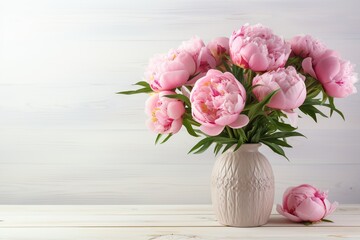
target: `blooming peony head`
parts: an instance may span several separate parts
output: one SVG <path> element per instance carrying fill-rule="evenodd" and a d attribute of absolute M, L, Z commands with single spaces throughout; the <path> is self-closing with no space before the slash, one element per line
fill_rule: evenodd
<path fill-rule="evenodd" d="M 153 94 L 146 102 L 145 107 L 145 111 L 149 118 L 146 123 L 149 129 L 156 133 L 165 134 L 173 133 L 177 133 L 180 129 L 182 125 L 182 117 L 185 112 L 185 110 L 183 102 L 179 100 L 166 97 L 166 95 L 170 95 L 175 94 L 175 92 L 167 91 L 162 92 Z"/>
<path fill-rule="evenodd" d="M 223 130 L 225 126 L 229 126 L 233 128 L 240 128 L 246 125 L 249 120 L 247 116 L 240 114 L 244 108 L 246 99 L 246 93 L 244 88 L 230 72 L 223 73 L 217 70 L 209 70 L 206 75 L 198 80 L 195 84 L 191 92 L 190 97 L 192 108 L 192 114 L 195 120 L 201 124 L 200 130 L 209 135 L 214 136 L 220 134 Z"/>
<path fill-rule="evenodd" d="M 324 218 L 335 210 L 338 204 L 337 201 L 331 204 L 327 198 L 327 193 L 323 192 L 312 186 L 307 184 L 305 184 L 295 187 L 291 187 L 286 190 L 283 196 L 283 202 L 282 206 L 277 204 L 277 210 L 280 214 L 284 216 L 290 220 L 296 222 L 301 222 L 306 221 L 315 222 L 319 221 Z"/>
<path fill-rule="evenodd" d="M 219 37 L 214 39 L 208 43 L 207 47 L 210 51 L 213 57 L 215 58 L 217 65 L 219 65 L 223 59 L 225 55 L 229 55 L 229 38 L 225 37 Z"/>
<path fill-rule="evenodd" d="M 357 75 L 353 69 L 353 65 L 348 61 L 341 59 L 336 52 L 331 50 L 327 50 L 321 55 L 313 59 L 310 57 L 303 59 L 302 66 L 305 72 L 308 73 L 315 78 L 319 80 L 323 87 L 325 91 L 329 96 L 339 98 L 343 98 L 348 96 L 357 92 L 357 90 L 354 84 L 357 82 Z"/>
<path fill-rule="evenodd" d="M 309 35 L 301 36 L 300 35 L 292 38 L 290 42 L 291 44 L 291 49 L 294 55 L 299 56 L 303 58 L 309 57 L 314 58 L 316 58 L 323 54 L 327 49 L 325 45 L 323 43 Z"/>
<path fill-rule="evenodd" d="M 180 52 L 181 51 L 170 50 L 167 54 L 163 55 L 158 55 L 152 58 L 149 63 L 148 67 L 145 73 L 145 79 L 149 82 L 150 86 L 153 90 L 157 92 L 161 91 L 172 90 L 183 85 L 187 83 L 191 75 L 195 74 L 196 65 L 195 61 L 190 54 L 184 51 Z"/>
<path fill-rule="evenodd" d="M 272 98 L 267 106 L 275 109 L 286 110 L 291 110 L 297 108 L 302 105 L 305 100 L 306 96 L 306 87 L 304 81 L 305 77 L 297 73 L 296 68 L 290 66 L 286 68 L 279 68 L 278 70 L 264 73 L 264 74 L 256 76 L 253 80 L 253 86 L 258 85 L 253 89 L 253 93 L 260 102 L 268 95 L 274 91 L 279 90 Z"/>
<path fill-rule="evenodd" d="M 233 32 L 229 42 L 231 60 L 237 65 L 245 68 L 249 68 L 254 71 L 258 72 L 274 70 L 284 66 L 291 52 L 290 45 L 277 35 L 273 34 L 272 30 L 259 24 L 253 26 L 246 24 L 237 31 Z"/>
<path fill-rule="evenodd" d="M 187 41 L 184 41 L 179 47 L 177 51 L 181 52 L 185 52 L 189 54 L 193 59 L 196 65 L 195 74 L 196 76 L 194 80 L 193 78 L 191 84 L 201 77 L 204 76 L 207 71 L 216 67 L 216 61 L 209 49 L 205 46 L 204 42 L 199 38 L 198 37 L 194 37 Z"/>

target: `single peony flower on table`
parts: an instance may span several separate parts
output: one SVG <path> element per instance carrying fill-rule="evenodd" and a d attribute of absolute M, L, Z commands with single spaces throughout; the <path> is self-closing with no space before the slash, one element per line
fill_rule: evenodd
<path fill-rule="evenodd" d="M 240 28 L 240 30 L 233 32 L 233 33 L 230 39 L 230 56 L 234 64 L 245 68 L 249 68 L 254 71 L 258 72 L 274 70 L 285 65 L 291 51 L 290 44 L 286 42 L 281 38 L 273 33 L 272 30 L 259 24 L 253 26 L 246 24 Z"/>
<path fill-rule="evenodd" d="M 295 68 L 291 66 L 285 68 L 280 68 L 275 71 L 267 72 L 254 78 L 252 83 L 254 87 L 253 92 L 257 99 L 260 101 L 272 92 L 278 89 L 278 91 L 273 97 L 267 106 L 276 109 L 285 110 L 292 110 L 302 105 L 306 97 L 306 87 L 304 81 L 305 77 L 300 74 L 298 74 Z"/>
<path fill-rule="evenodd" d="M 150 86 L 153 91 L 157 92 L 161 91 L 172 90 L 185 84 L 186 84 L 190 77 L 190 76 L 194 74 L 196 69 L 196 64 L 192 57 L 189 53 L 172 50 L 170 50 L 167 54 L 163 55 L 158 55 L 154 57 L 150 60 L 149 64 L 145 73 L 145 77 Z"/>
<path fill-rule="evenodd" d="M 217 70 L 209 70 L 206 75 L 196 82 L 190 96 L 190 99 L 192 107 L 192 114 L 194 119 L 201 124 L 200 129 L 203 132 L 211 136 L 215 136 L 219 134 L 224 130 L 225 126 L 229 126 L 236 129 L 245 126 L 249 120 L 247 116 L 240 114 L 244 108 L 246 99 L 246 93 L 244 88 L 231 73 L 227 72 L 223 73 Z"/>
<path fill-rule="evenodd" d="M 327 198 L 327 192 L 323 192 L 316 188 L 312 186 L 307 184 L 303 184 L 296 187 L 291 187 L 286 190 L 283 196 L 283 202 L 282 206 L 278 204 L 276 210 L 277 208 L 278 213 L 282 215 L 290 220 L 294 222 L 316 222 L 320 221 L 330 214 L 335 210 L 338 205 L 337 201 L 331 204 Z"/>
<path fill-rule="evenodd" d="M 182 117 L 185 112 L 185 110 L 183 102 L 179 100 L 166 97 L 166 95 L 170 95 L 175 94 L 175 92 L 167 91 L 163 91 L 163 92 L 152 94 L 145 104 L 145 111 L 149 118 L 146 123 L 149 129 L 156 133 L 165 134 L 174 134 L 178 132 L 181 128 L 182 124 Z"/>

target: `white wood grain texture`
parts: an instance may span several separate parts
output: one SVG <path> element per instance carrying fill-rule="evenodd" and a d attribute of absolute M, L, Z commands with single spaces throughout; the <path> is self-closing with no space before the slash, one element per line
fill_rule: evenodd
<path fill-rule="evenodd" d="M 228 240 L 249 239 L 275 240 L 276 239 L 291 239 L 300 240 L 307 239 L 318 240 L 339 239 L 356 240 L 360 239 L 360 231 L 358 227 L 324 227 L 320 228 L 316 227 L 301 228 L 293 227 L 265 228 L 251 228 L 245 229 L 221 227 L 179 227 L 174 229 L 173 227 L 159 227 L 153 228 L 149 227 L 123 228 L 101 228 L 95 227 L 91 228 L 67 228 L 57 227 L 55 228 L 7 228 L 1 229 L 2 238 L 8 240 L 71 240 L 75 239 L 80 240 L 117 240 L 121 239 L 132 240 L 186 240 L 190 239 L 203 240 L 215 240 L 224 239 Z"/>
<path fill-rule="evenodd" d="M 185 206 L 183 205 L 163 206 L 150 205 L 146 206 L 138 205 L 118 206 L 120 205 L 96 206 L 52 206 L 46 205 L 36 206 L 32 205 L 28 206 L 17 206 L 13 205 L 9 206 L 3 205 L 0 209 L 1 214 L 0 219 L 0 228 L 13 227 L 162 227 L 166 226 L 181 227 L 217 227 L 221 226 L 216 220 L 210 205 L 193 205 Z M 359 205 L 343 205 L 327 218 L 334 221 L 334 223 L 319 223 L 314 226 L 318 227 L 356 227 L 360 227 L 360 209 Z M 264 227 L 302 227 L 303 225 L 290 222 L 276 212 L 274 207 L 272 214 L 269 221 Z"/>
<path fill-rule="evenodd" d="M 68 215 L 75 214 L 79 216 L 98 215 L 205 215 L 215 215 L 211 205 L 198 204 L 196 205 L 0 205 L 0 210 L 2 215 L 13 216 L 25 214 L 30 215 Z M 360 206 L 357 204 L 342 204 L 337 207 L 335 212 L 331 215 L 360 215 Z M 272 210 L 272 215 L 278 215 L 275 204 Z"/>
<path fill-rule="evenodd" d="M 197 35 L 207 41 L 217 36 L 227 35 L 246 22 L 255 23 L 260 22 L 274 29 L 276 33 L 287 38 L 300 33 L 309 33 L 323 40 L 330 47 L 336 49 L 347 59 L 360 66 L 360 32 L 359 2 L 355 0 L 339 1 L 327 1 L 325 9 L 323 1 L 269 1 L 265 0 L 251 1 L 196 1 L 136 0 L 132 1 L 98 0 L 83 1 L 77 0 L 34 1 L 16 0 L 3 0 L 0 11 L 0 203 L 13 204 L 125 204 L 210 203 L 209 177 L 214 159 L 210 151 L 198 157 L 185 154 L 196 141 L 182 132 L 166 146 L 153 146 L 154 136 L 145 129 L 143 107 L 146 96 L 133 96 L 129 97 L 114 95 L 116 91 L 130 88 L 132 83 L 140 80 L 148 59 L 154 54 L 166 51 L 192 36 Z M 338 104 L 347 117 L 345 123 L 337 116 L 331 119 L 323 119 L 316 124 L 307 119 L 301 119 L 299 128 L 309 139 L 293 139 L 294 149 L 288 151 L 290 163 L 263 149 L 273 165 L 276 179 L 276 202 L 281 201 L 281 193 L 289 186 L 307 182 L 330 191 L 330 197 L 343 203 L 360 203 L 360 197 L 360 144 L 358 140 L 360 115 L 359 107 L 360 99 L 359 94 L 346 99 L 339 99 Z"/>
<path fill-rule="evenodd" d="M 331 239 L 335 238 L 354 239 L 360 239 L 360 205 L 343 205 L 330 216 L 336 223 L 320 223 L 307 227 L 301 224 L 291 223 L 278 214 L 272 214 L 268 224 L 262 227 L 254 228 L 240 228 L 224 227 L 218 224 L 210 210 L 210 205 L 143 206 L 139 205 L 119 206 L 100 206 L 60 206 L 12 206 L 1 205 L 0 210 L 1 214 L 0 229 L 0 239 L 80 239 L 144 239 L 151 240 L 172 239 L 211 239 L 237 239 L 241 238 L 252 239 L 286 239 L 290 238 L 299 239 L 309 238 L 314 239 Z"/>

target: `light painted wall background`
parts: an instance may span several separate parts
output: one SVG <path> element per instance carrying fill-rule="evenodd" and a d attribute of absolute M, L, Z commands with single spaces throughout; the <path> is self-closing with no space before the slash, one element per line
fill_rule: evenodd
<path fill-rule="evenodd" d="M 186 155 L 188 151 L 197 140 L 182 132 L 165 145 L 154 146 L 154 135 L 145 129 L 143 107 L 146 96 L 115 96 L 116 91 L 129 89 L 134 82 L 140 80 L 148 60 L 153 54 L 164 52 L 197 34 L 207 42 L 217 36 L 226 36 L 246 22 L 264 24 L 274 29 L 277 34 L 289 38 L 296 34 L 309 33 L 321 39 L 330 47 L 336 49 L 347 59 L 360 66 L 360 32 L 359 1 L 324 1 L 316 0 L 288 1 L 284 0 L 270 1 L 203 0 L 199 1 L 137 0 L 127 1 L 105 0 L 40 0 L 28 1 L 10 0 L 1 2 L 0 14 L 0 28 L 0 200 L 0 204 L 165 204 L 210 203 L 209 180 L 214 158 L 211 151 L 201 155 Z M 324 189 L 329 189 L 331 199 L 344 203 L 360 203 L 360 95 L 353 95 L 347 99 L 336 101 L 348 119 L 344 122 L 337 116 L 330 119 L 321 119 L 317 125 L 307 118 L 300 120 L 300 129 L 309 139 L 293 139 L 294 148 L 287 151 L 291 163 L 262 147 L 262 152 L 267 155 L 273 166 L 276 178 L 276 202 L 280 201 L 282 193 L 288 186 L 304 183 L 310 183 Z"/>

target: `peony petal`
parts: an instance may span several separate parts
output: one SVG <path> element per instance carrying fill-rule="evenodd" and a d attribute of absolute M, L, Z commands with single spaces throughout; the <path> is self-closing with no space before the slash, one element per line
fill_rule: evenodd
<path fill-rule="evenodd" d="M 331 204 L 330 207 L 327 212 L 325 216 L 326 216 L 334 212 L 338 206 L 340 204 L 337 202 L 335 202 Z"/>
<path fill-rule="evenodd" d="M 315 67 L 316 75 L 318 76 L 318 80 L 322 83 L 324 84 L 332 81 L 335 76 L 339 73 L 340 69 L 340 62 L 338 58 L 331 56 L 324 59 L 321 59 Z"/>
<path fill-rule="evenodd" d="M 289 213 L 284 211 L 284 209 L 280 206 L 282 205 L 277 204 L 277 205 L 276 209 L 278 213 L 285 217 L 294 222 L 300 222 L 303 220 L 298 217 Z"/>
<path fill-rule="evenodd" d="M 152 112 L 153 110 L 156 106 L 158 99 L 159 101 L 159 95 L 157 94 L 153 94 L 155 95 L 152 95 L 146 100 L 145 105 L 145 112 L 148 116 L 152 116 Z"/>
<path fill-rule="evenodd" d="M 308 57 L 306 58 L 302 61 L 302 67 L 305 73 L 307 73 L 311 75 L 312 77 L 317 78 L 317 77 L 313 68 L 312 59 L 313 58 Z"/>
<path fill-rule="evenodd" d="M 215 124 L 219 125 L 224 126 L 228 125 L 233 122 L 238 118 L 238 115 L 236 114 L 232 114 L 234 115 L 227 115 L 221 116 L 215 120 Z"/>
<path fill-rule="evenodd" d="M 255 53 L 257 54 L 252 55 L 249 61 L 249 67 L 254 71 L 259 72 L 266 71 L 269 65 L 268 58 L 267 60 L 266 56 L 260 53 Z"/>
<path fill-rule="evenodd" d="M 289 209 L 287 205 L 288 199 L 288 198 L 290 194 L 294 188 L 295 187 L 290 187 L 288 188 L 287 188 L 283 195 L 283 200 L 282 198 L 283 202 L 283 206 L 286 211 L 288 211 L 288 209 Z"/>
<path fill-rule="evenodd" d="M 242 57 L 247 62 L 249 62 L 251 58 L 254 54 L 260 53 L 260 51 L 258 47 L 255 43 L 249 43 L 249 44 L 242 48 L 241 47 L 240 53 Z"/>
<path fill-rule="evenodd" d="M 161 75 L 159 83 L 160 83 L 161 89 L 162 90 L 170 90 L 183 85 L 187 82 L 189 78 L 189 74 L 187 71 L 183 70 L 177 70 L 179 71 L 174 71 L 166 72 Z"/>
<path fill-rule="evenodd" d="M 188 71 L 189 75 L 193 75 L 195 72 L 196 68 L 196 64 L 194 60 L 191 55 L 185 52 L 183 52 L 176 57 L 176 61 L 182 63 L 184 70 Z"/>
<path fill-rule="evenodd" d="M 350 83 L 345 83 L 341 85 L 340 85 L 334 81 L 331 82 L 323 84 L 323 88 L 324 87 L 327 94 L 332 97 L 339 98 L 343 98 L 348 96 L 354 93 L 356 93 L 356 88 Z"/>
<path fill-rule="evenodd" d="M 245 126 L 249 123 L 249 120 L 248 116 L 244 115 L 245 114 L 240 114 L 236 120 L 230 124 L 227 124 L 231 127 L 236 129 L 241 128 Z"/>
<path fill-rule="evenodd" d="M 307 198 L 297 207 L 294 213 L 300 218 L 304 221 L 308 221 L 315 222 L 320 220 L 324 217 L 325 213 L 325 207 L 322 203 L 321 205 L 315 201 L 314 202 L 311 198 Z"/>
<path fill-rule="evenodd" d="M 182 125 L 182 119 L 176 119 L 178 120 L 174 120 L 171 125 L 170 129 L 167 131 L 166 132 L 166 133 L 170 133 L 175 134 L 181 129 Z"/>
<path fill-rule="evenodd" d="M 184 113 L 185 113 L 185 109 L 183 103 L 180 101 L 176 101 L 176 100 L 168 103 L 167 108 L 167 113 L 168 117 L 172 118 L 173 119 L 177 119 L 181 118 Z"/>
<path fill-rule="evenodd" d="M 201 131 L 210 136 L 214 136 L 218 135 L 223 131 L 224 127 L 225 126 L 214 125 L 210 127 L 210 126 L 201 125 L 200 128 Z"/>
<path fill-rule="evenodd" d="M 276 109 L 285 109 L 287 108 L 286 103 L 287 105 L 287 99 L 283 91 L 281 89 L 276 93 L 275 94 L 267 105 L 269 107 Z M 270 92 L 264 96 L 264 97 L 269 94 L 272 92 Z"/>
<path fill-rule="evenodd" d="M 185 85 L 188 86 L 193 86 L 198 80 L 206 75 L 206 73 L 204 72 L 200 73 L 197 73 L 196 76 L 192 77 L 194 78 L 189 79 Z"/>
<path fill-rule="evenodd" d="M 195 105 L 194 107 L 193 105 L 192 111 L 192 115 L 196 121 L 202 124 L 206 123 L 207 121 L 207 119 L 203 116 L 203 112 L 200 112 L 202 111 L 197 108 L 200 106 Z M 194 105 L 194 103 L 191 104 Z"/>

